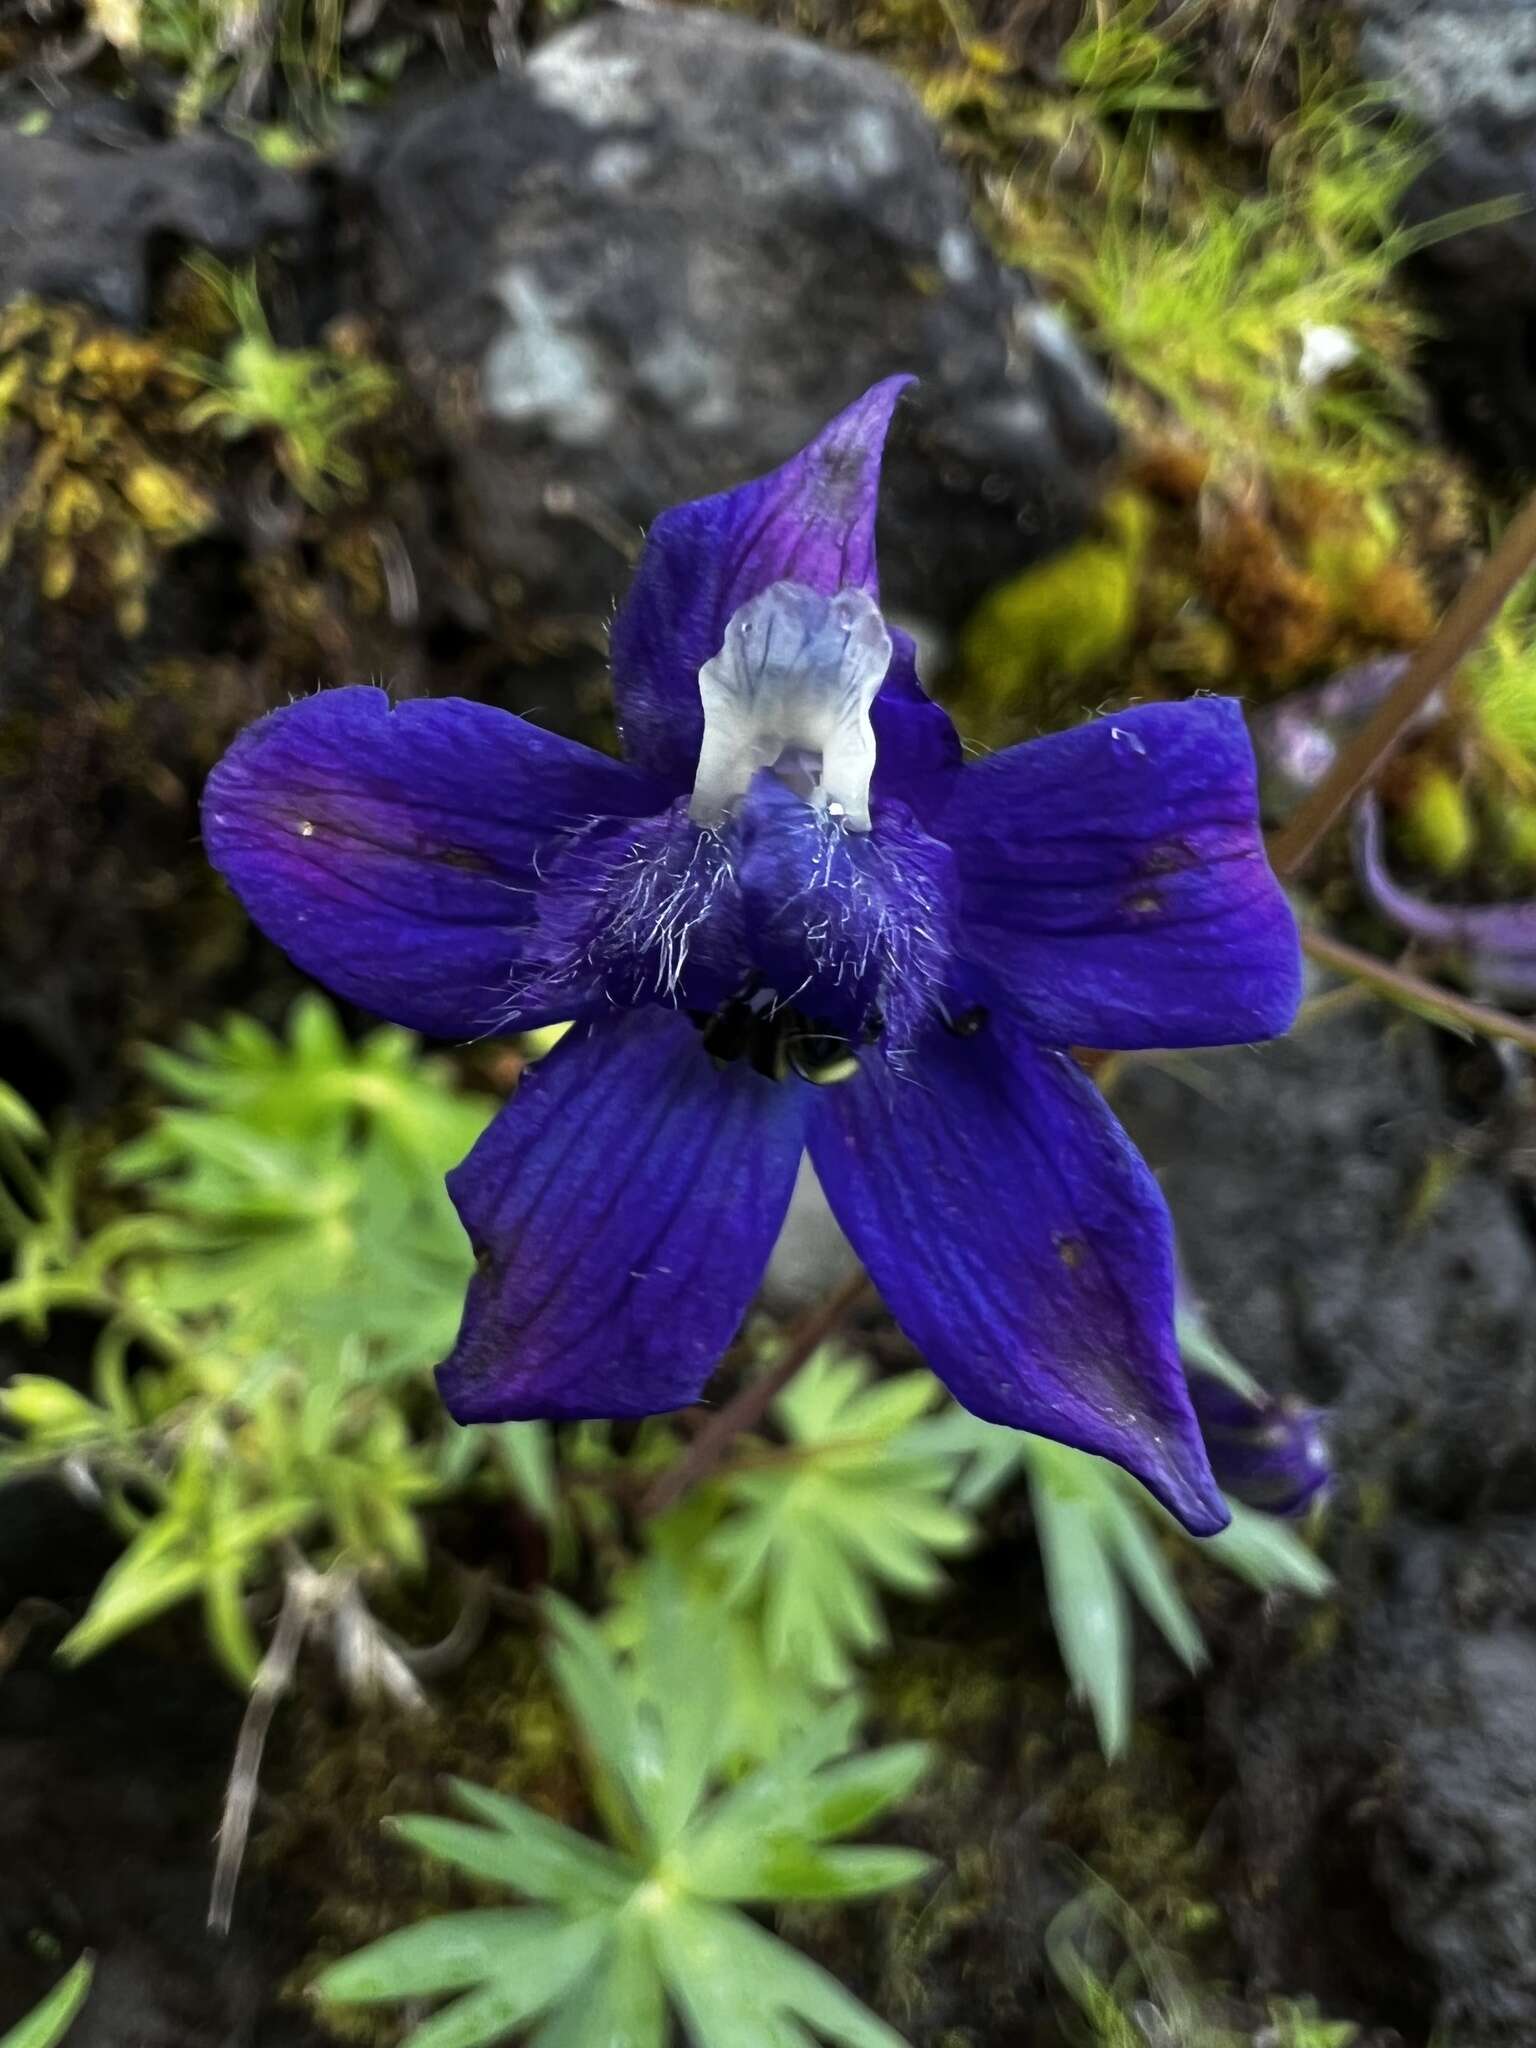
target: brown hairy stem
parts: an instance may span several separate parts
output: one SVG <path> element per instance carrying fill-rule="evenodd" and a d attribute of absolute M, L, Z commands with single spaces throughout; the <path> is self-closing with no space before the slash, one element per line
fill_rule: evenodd
<path fill-rule="evenodd" d="M 1462 587 L 1428 640 L 1415 652 L 1401 678 L 1367 724 L 1341 752 L 1329 773 L 1269 842 L 1270 863 L 1283 881 L 1295 878 L 1305 866 L 1320 840 L 1363 790 L 1374 781 L 1400 741 L 1408 725 L 1437 688 L 1446 683 L 1492 625 L 1516 584 L 1536 561 L 1536 496 L 1534 492 L 1524 503 L 1481 568 Z"/>
<path fill-rule="evenodd" d="M 663 1513 L 718 1465 L 734 1439 L 759 1422 L 778 1395 L 872 1289 L 866 1275 L 860 1269 L 803 1314 L 790 1329 L 784 1355 L 772 1369 L 755 1377 L 700 1429 L 681 1458 L 658 1476 L 639 1505 L 642 1519 Z"/>

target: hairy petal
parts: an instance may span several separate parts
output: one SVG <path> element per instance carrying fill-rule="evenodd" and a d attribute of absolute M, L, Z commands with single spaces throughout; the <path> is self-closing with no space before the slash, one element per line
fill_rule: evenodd
<path fill-rule="evenodd" d="M 348 999 L 407 1026 L 443 1037 L 474 1037 L 502 1025 L 534 907 L 542 851 L 598 816 L 640 814 L 665 802 L 654 782 L 636 770 L 487 706 L 451 698 L 394 705 L 379 688 L 351 687 L 321 692 L 266 716 L 238 738 L 208 778 L 201 823 L 207 851 L 254 919 L 302 968 Z"/>
<path fill-rule="evenodd" d="M 694 1399 L 742 1320 L 785 1216 L 803 1144 L 803 1088 L 766 1081 L 743 1063 L 717 1070 L 691 1023 L 674 1011 L 653 1008 L 581 1025 L 524 1078 L 517 1093 L 447 1183 L 479 1259 L 455 1352 L 438 1372 L 444 1401 L 459 1421 L 636 1416 L 673 1409 Z"/>
<path fill-rule="evenodd" d="M 1279 1035 L 1292 1023 L 1301 993 L 1301 961 L 1293 916 L 1267 862 L 1260 833 L 1253 754 L 1236 701 L 1198 698 L 1182 704 L 1144 706 L 998 754 L 961 770 L 939 828 L 955 849 L 960 879 L 962 947 L 994 973 L 1038 1040 L 1121 1049 L 1236 1044 Z"/>
<path fill-rule="evenodd" d="M 882 1013 L 887 1047 L 905 1049 L 942 1000 L 947 980 L 954 886 L 949 849 L 923 832 L 906 808 L 893 802 L 880 808 L 873 832 L 854 832 L 824 809 L 806 802 L 771 774 L 758 776 L 736 822 L 740 886 L 752 963 L 785 1002 L 822 1023 L 855 1036 L 873 1005 Z"/>
<path fill-rule="evenodd" d="M 658 818 L 605 822 L 569 839 L 543 869 L 537 923 L 525 943 L 529 974 L 517 1008 L 580 1015 L 599 1000 L 625 1008 L 653 1001 L 684 1009 L 713 1010 L 739 989 L 749 973 L 741 896 L 731 850 L 718 832 L 694 824 L 681 798 Z"/>
<path fill-rule="evenodd" d="M 994 1010 L 969 1037 L 933 1031 L 905 1072 L 866 1057 L 857 1077 L 817 1098 L 810 1121 L 809 1153 L 835 1214 L 904 1330 L 961 1403 L 982 1417 L 1110 1458 L 1134 1474 L 1195 1534 L 1211 1534 L 1228 1520 L 1195 1420 L 1174 1334 L 1172 1234 L 1167 1211 L 1154 1180 L 1094 1087 L 1068 1055 L 1040 1048 Z"/>
<path fill-rule="evenodd" d="M 616 616 L 611 638 L 614 684 L 620 727 L 628 753 L 640 766 L 669 780 L 675 793 L 691 789 L 705 729 L 698 681 L 700 670 L 721 650 L 732 615 L 775 582 L 791 581 L 827 597 L 847 588 L 877 597 L 874 531 L 881 456 L 894 406 L 911 378 L 894 376 L 876 385 L 828 424 L 805 449 L 771 474 L 728 491 L 664 511 L 651 527 L 629 594 Z"/>

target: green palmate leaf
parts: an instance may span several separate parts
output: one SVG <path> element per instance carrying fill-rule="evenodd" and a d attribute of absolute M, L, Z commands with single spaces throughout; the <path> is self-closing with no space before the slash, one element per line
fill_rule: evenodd
<path fill-rule="evenodd" d="M 597 1910 L 628 1897 L 640 1880 L 639 1866 L 625 1864 L 597 1845 L 530 1809 L 521 1808 L 522 1823 L 511 1827 L 501 1818 L 493 1829 L 430 1816 L 411 1816 L 394 1823 L 400 1833 L 418 1848 L 485 1881 L 501 1884 L 525 1897 L 582 1910 Z M 461 1785 L 455 1789 L 461 1800 L 476 1789 Z"/>
<path fill-rule="evenodd" d="M 88 1995 L 94 1970 L 93 1957 L 86 1955 L 81 1957 L 55 1988 L 27 2017 L 0 2039 L 0 2048 L 56 2048 L 62 2043 Z"/>
<path fill-rule="evenodd" d="M 546 2022 L 534 2038 L 533 2048 L 588 2048 L 588 2044 L 605 2044 L 605 2048 L 667 2048 L 669 2033 L 665 1992 L 648 1928 L 639 1915 L 616 1918 L 594 1972 L 574 1986 L 570 2000 Z"/>
<path fill-rule="evenodd" d="M 549 1594 L 545 1601 L 557 1633 L 548 1659 L 559 1688 L 583 1736 L 594 1788 L 605 1820 L 618 1842 L 638 1853 L 654 1847 L 646 1827 L 646 1793 L 661 1771 L 654 1738 L 641 1732 L 637 1699 L 623 1683 L 616 1660 L 594 1626 L 567 1602 Z"/>
<path fill-rule="evenodd" d="M 855 1656 L 882 1645 L 886 1630 L 876 1588 L 885 1586 L 910 1594 L 930 1594 L 946 1583 L 939 1557 L 962 1549 L 975 1534 L 971 1519 L 947 1499 L 954 1461 L 923 1449 L 918 1421 L 937 1396 L 937 1385 L 923 1372 L 872 1386 L 868 1365 L 825 1351 L 813 1358 L 778 1401 L 774 1412 L 790 1444 L 791 1456 L 728 1475 L 724 1486 L 731 1511 L 707 1542 L 710 1559 L 723 1571 L 727 1602 L 759 1613 L 769 1661 L 801 1673 L 816 1686 L 832 1691 L 851 1682 Z"/>
<path fill-rule="evenodd" d="M 638 1880 L 638 1866 L 630 1859 L 514 1799 L 458 1779 L 451 1788 L 458 1803 L 480 1821 L 500 1831 L 513 1845 L 520 1860 L 517 1887 L 532 1898 L 573 1906 L 610 1904 L 628 1898 Z"/>
<path fill-rule="evenodd" d="M 465 1913 L 428 1921 L 385 1938 L 324 1972 L 315 1986 L 320 1995 L 337 2003 L 374 2003 L 463 1991 L 470 1992 L 410 2035 L 412 2048 L 474 2048 L 500 2039 L 556 2002 L 596 1963 L 611 1935 L 611 1922 L 602 1918 L 571 1920 L 554 1913 L 532 1910 Z"/>
<path fill-rule="evenodd" d="M 696 2048 L 809 2048 L 817 2040 L 854 2048 L 900 2048 L 896 2037 L 837 1985 L 733 1909 L 732 1900 L 853 1899 L 913 1881 L 929 1860 L 904 1849 L 833 1846 L 908 1793 L 927 1758 L 918 1744 L 866 1755 L 855 1752 L 857 1706 L 837 1704 L 739 1783 L 726 1787 L 706 1672 L 719 1616 L 694 1601 L 670 1557 L 647 1563 L 625 1614 L 628 1639 L 620 1650 L 568 1604 L 552 1600 L 551 1666 L 583 1737 L 599 1811 L 612 1812 L 619 1849 L 593 1841 L 503 1795 L 459 1782 L 453 1795 L 477 1824 L 415 1815 L 398 1827 L 422 1852 L 539 1903 L 522 1911 L 458 1914 L 396 1933 L 324 1973 L 321 1995 L 348 2002 L 457 1996 L 409 2037 L 409 2048 L 480 2048 L 514 2037 L 538 2048 L 670 2048 L 679 2014 Z"/>
<path fill-rule="evenodd" d="M 647 1562 L 619 1574 L 614 1585 L 614 1603 L 605 1622 L 604 1636 L 620 1650 L 634 1650 L 653 1629 L 649 1611 L 657 1572 L 666 1569 L 691 1610 L 709 1617 L 709 1669 L 720 1717 L 709 1735 L 712 1752 L 731 1765 L 777 1755 L 789 1738 L 806 1728 L 824 1710 L 825 1696 L 809 1687 L 800 1672 L 773 1660 L 764 1641 L 757 1609 L 728 1606 L 724 1596 L 726 1573 L 707 1553 L 706 1540 L 726 1509 L 719 1488 L 694 1488 L 677 1507 L 647 1526 Z"/>

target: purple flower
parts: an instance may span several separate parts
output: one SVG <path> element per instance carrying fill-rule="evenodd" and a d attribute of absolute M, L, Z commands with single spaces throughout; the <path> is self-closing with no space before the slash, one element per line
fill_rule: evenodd
<path fill-rule="evenodd" d="M 1416 941 L 1453 955 L 1477 990 L 1508 1000 L 1527 1001 L 1536 996 L 1536 899 L 1490 904 L 1438 904 L 1399 885 L 1386 866 L 1381 802 L 1371 790 L 1361 797 L 1353 816 L 1353 836 L 1356 870 L 1366 895 L 1378 912 Z"/>
<path fill-rule="evenodd" d="M 1137 1475 L 1197 1534 L 1225 1523 L 1174 1342 L 1169 1218 L 1152 1177 L 1066 1047 L 1196 1047 L 1271 1037 L 1289 1025 L 1299 996 L 1298 942 L 1258 836 L 1253 755 L 1234 701 L 1153 705 L 964 765 L 953 726 L 917 683 L 911 641 L 880 616 L 873 529 L 881 452 L 902 377 L 870 390 L 779 472 L 658 518 L 613 631 L 614 682 L 627 760 L 614 761 L 483 705 L 449 699 L 392 705 L 378 689 L 330 690 L 274 713 L 241 737 L 210 778 L 203 820 L 208 850 L 261 926 L 303 967 L 355 1002 L 429 1034 L 458 1038 L 576 1018 L 448 1183 L 480 1262 L 441 1392 L 459 1420 L 642 1415 L 695 1400 L 752 1299 L 807 1149 L 835 1212 L 900 1323 L 962 1403 L 980 1415 L 1110 1457 Z"/>

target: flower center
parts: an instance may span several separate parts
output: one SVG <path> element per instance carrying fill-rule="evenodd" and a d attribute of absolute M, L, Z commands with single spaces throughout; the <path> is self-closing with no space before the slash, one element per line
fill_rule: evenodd
<path fill-rule="evenodd" d="M 856 1039 L 783 1003 L 774 992 L 755 979 L 743 991 L 712 1013 L 690 1011 L 706 1052 L 721 1066 L 742 1058 L 767 1079 L 781 1081 L 791 1074 L 820 1086 L 835 1085 L 856 1075 L 860 1051 L 880 1038 L 883 1026 L 877 1010 L 867 1017 Z"/>
<path fill-rule="evenodd" d="M 869 791 L 877 750 L 869 712 L 889 666 L 892 644 L 877 607 L 863 591 L 849 587 L 830 598 L 792 581 L 772 585 L 737 611 L 728 624 L 722 649 L 699 673 L 704 732 L 689 816 L 697 825 L 717 827 L 747 792 L 755 774 L 767 768 L 812 804 L 842 819 L 849 830 L 870 831 Z"/>

